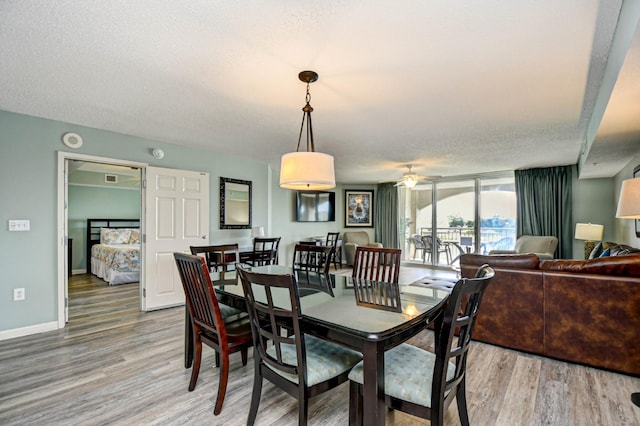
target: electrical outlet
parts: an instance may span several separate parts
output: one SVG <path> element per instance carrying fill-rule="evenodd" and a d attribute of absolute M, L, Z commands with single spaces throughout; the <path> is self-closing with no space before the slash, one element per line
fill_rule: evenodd
<path fill-rule="evenodd" d="M 25 289 L 23 288 L 14 288 L 13 291 L 13 300 L 16 301 L 20 301 L 25 300 Z"/>
<path fill-rule="evenodd" d="M 30 229 L 30 220 L 10 220 L 9 219 L 8 224 L 9 231 L 29 231 Z"/>

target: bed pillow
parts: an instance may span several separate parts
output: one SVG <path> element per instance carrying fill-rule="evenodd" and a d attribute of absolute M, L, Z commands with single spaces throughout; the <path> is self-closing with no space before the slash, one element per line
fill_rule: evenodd
<path fill-rule="evenodd" d="M 101 244 L 109 245 L 124 244 L 129 244 L 130 239 L 131 235 L 131 229 L 121 229 L 105 228 L 101 228 L 101 239 L 100 237 Z"/>
<path fill-rule="evenodd" d="M 139 244 L 140 242 L 140 233 L 139 229 L 131 229 L 131 231 L 130 238 L 128 243 L 131 244 Z"/>

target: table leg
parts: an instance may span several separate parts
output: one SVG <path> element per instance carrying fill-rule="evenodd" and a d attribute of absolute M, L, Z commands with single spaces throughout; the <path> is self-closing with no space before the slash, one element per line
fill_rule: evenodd
<path fill-rule="evenodd" d="M 384 382 L 384 350 L 378 346 L 377 342 L 368 342 L 363 349 L 364 366 L 363 377 L 364 382 L 363 389 L 363 425 L 384 425 L 385 421 Z"/>
<path fill-rule="evenodd" d="M 187 369 L 192 366 L 193 358 L 193 344 L 192 337 L 193 339 L 191 319 L 188 309 L 185 304 L 185 345 L 184 356 L 185 368 Z"/>

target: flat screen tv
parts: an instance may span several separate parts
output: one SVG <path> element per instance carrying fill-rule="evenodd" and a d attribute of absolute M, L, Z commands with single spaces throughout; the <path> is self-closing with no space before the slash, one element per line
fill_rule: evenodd
<path fill-rule="evenodd" d="M 330 192 L 318 191 L 310 192 L 298 191 L 296 194 L 296 221 L 301 222 L 328 222 L 335 221 L 335 192 Z"/>

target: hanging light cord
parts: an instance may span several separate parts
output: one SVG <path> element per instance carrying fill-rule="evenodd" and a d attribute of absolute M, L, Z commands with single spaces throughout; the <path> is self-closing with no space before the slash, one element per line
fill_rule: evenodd
<path fill-rule="evenodd" d="M 309 87 L 311 83 L 307 83 L 306 99 L 306 105 L 302 108 L 303 115 L 299 137 L 296 151 L 299 152 L 301 139 L 304 127 L 305 117 L 307 121 L 307 152 L 315 152 L 315 148 L 314 143 L 312 126 L 311 117 L 311 113 L 313 109 L 310 104 L 311 96 Z"/>

